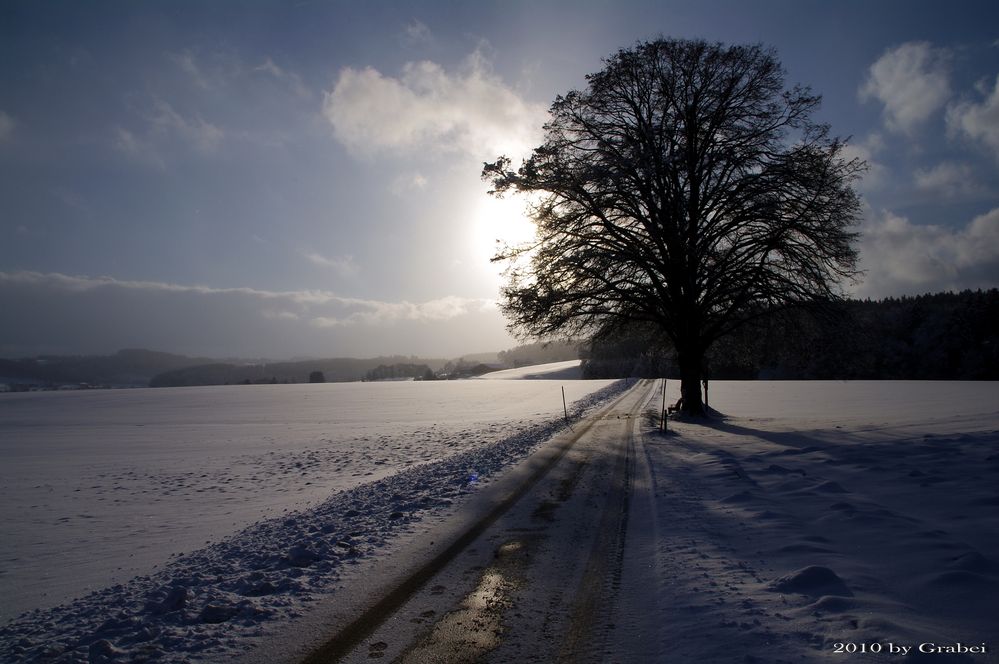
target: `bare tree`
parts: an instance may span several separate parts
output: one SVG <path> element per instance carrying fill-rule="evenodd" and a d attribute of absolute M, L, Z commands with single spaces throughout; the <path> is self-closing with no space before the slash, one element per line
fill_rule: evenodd
<path fill-rule="evenodd" d="M 516 171 L 506 156 L 484 166 L 482 177 L 493 185 L 490 193 L 525 192 L 538 230 L 535 243 L 501 249 L 493 261 L 510 261 L 502 306 L 513 331 L 524 337 L 584 336 L 627 322 L 654 323 L 676 348 L 685 414 L 703 414 L 700 385 L 704 354 L 712 343 L 750 319 L 772 310 L 802 303 L 841 298 L 838 281 L 857 275 L 854 226 L 860 206 L 852 184 L 866 165 L 843 155 L 844 142 L 829 135 L 829 127 L 810 119 L 821 99 L 802 86 L 784 89 L 785 74 L 773 51 L 757 46 L 728 46 L 697 41 L 659 39 L 622 50 L 605 61 L 605 69 L 587 77 L 588 88 L 557 97 L 551 108 L 544 141 Z"/>

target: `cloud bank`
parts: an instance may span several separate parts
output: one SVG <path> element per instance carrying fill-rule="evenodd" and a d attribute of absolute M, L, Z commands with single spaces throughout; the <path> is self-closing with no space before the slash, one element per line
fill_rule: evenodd
<path fill-rule="evenodd" d="M 919 225 L 889 211 L 869 214 L 864 226 L 860 249 L 862 267 L 867 273 L 864 282 L 856 291 L 859 296 L 876 298 L 891 295 L 908 295 L 953 290 L 994 288 L 999 281 L 999 207 L 975 218 L 961 229 L 937 225 Z"/>
<path fill-rule="evenodd" d="M 985 98 L 982 102 L 964 101 L 955 104 L 948 108 L 947 121 L 950 130 L 971 139 L 982 143 L 993 152 L 999 160 L 999 76 L 997 76 L 993 88 L 990 93 L 984 84 L 980 88 Z"/>
<path fill-rule="evenodd" d="M 493 73 L 489 61 L 477 50 L 455 71 L 448 71 L 432 61 L 408 62 L 399 77 L 388 76 L 371 67 L 342 69 L 332 90 L 325 94 L 323 113 L 332 126 L 335 138 L 355 154 L 368 155 L 386 151 L 399 152 L 463 153 L 481 159 L 491 159 L 500 154 L 523 156 L 539 142 L 546 111 L 545 106 L 529 103 Z"/>
<path fill-rule="evenodd" d="M 35 272 L 0 272 L 0 306 L 8 323 L 0 332 L 0 356 L 23 356 L 41 353 L 106 353 L 125 347 L 143 347 L 197 355 L 283 358 L 306 355 L 341 356 L 372 356 L 386 354 L 413 354 L 451 357 L 470 352 L 507 348 L 511 340 L 502 330 L 500 315 L 492 300 L 446 296 L 422 302 L 392 302 L 346 297 L 320 290 L 275 292 L 248 288 L 218 288 Z"/>
<path fill-rule="evenodd" d="M 917 169 L 914 174 L 915 183 L 918 189 L 929 193 L 947 198 L 953 198 L 975 194 L 980 191 L 981 187 L 975 177 L 975 172 L 970 164 L 946 161 L 927 169 Z"/>

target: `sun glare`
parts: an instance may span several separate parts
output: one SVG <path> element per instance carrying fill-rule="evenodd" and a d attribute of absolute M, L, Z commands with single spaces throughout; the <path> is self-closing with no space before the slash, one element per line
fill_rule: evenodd
<path fill-rule="evenodd" d="M 516 245 L 529 241 L 534 238 L 535 228 L 533 222 L 526 217 L 524 211 L 525 204 L 523 198 L 513 197 L 499 199 L 489 196 L 483 196 L 480 200 L 475 213 L 472 236 L 472 253 L 477 263 L 484 266 L 498 278 L 505 267 L 502 263 L 490 264 L 490 260 L 503 245 Z"/>

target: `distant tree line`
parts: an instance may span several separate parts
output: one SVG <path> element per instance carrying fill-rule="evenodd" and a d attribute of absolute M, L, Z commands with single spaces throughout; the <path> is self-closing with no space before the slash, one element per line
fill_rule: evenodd
<path fill-rule="evenodd" d="M 829 306 L 805 308 L 773 317 L 763 317 L 717 342 L 705 360 L 705 369 L 710 379 L 844 379 L 999 380 L 999 289 L 872 300 L 850 300 Z M 675 354 L 669 343 L 653 329 L 635 326 L 614 335 L 595 339 L 584 352 L 584 377 L 601 378 L 631 375 L 676 377 Z"/>
<path fill-rule="evenodd" d="M 999 380 L 999 289 L 876 300 L 851 300 L 830 306 L 808 308 L 776 317 L 763 317 L 715 343 L 704 363 L 710 379 L 933 379 Z M 227 363 L 132 348 L 107 356 L 44 356 L 20 359 L 0 359 L 0 382 L 48 385 L 87 382 L 92 384 L 168 386 L 225 384 L 358 381 L 376 375 L 426 377 L 428 369 L 438 377 L 459 378 L 479 375 L 498 368 L 479 362 L 434 360 L 399 356 L 367 359 L 341 358 L 275 363 Z M 498 354 L 502 366 L 513 367 L 582 358 L 585 378 L 678 376 L 674 350 L 655 326 L 632 325 L 585 342 L 560 341 L 522 345 Z"/>
<path fill-rule="evenodd" d="M 434 372 L 427 364 L 403 363 L 397 363 L 389 365 L 382 364 L 371 370 L 366 373 L 365 380 L 370 381 L 399 379 L 410 378 L 422 380 L 434 380 L 436 377 Z"/>
<path fill-rule="evenodd" d="M 123 349 L 112 355 L 69 356 L 65 355 L 46 355 L 29 358 L 13 359 L 0 359 L 0 382 L 23 383 L 41 385 L 54 385 L 64 383 L 79 383 L 104 384 L 114 386 L 146 386 L 152 377 L 163 372 L 176 370 L 210 362 L 209 358 L 196 358 L 142 349 Z"/>
<path fill-rule="evenodd" d="M 381 365 L 388 366 L 411 363 L 414 358 L 399 356 L 371 358 L 370 359 L 338 358 L 254 364 L 214 363 L 203 364 L 164 372 L 153 377 L 148 384 L 152 387 L 269 383 L 348 382 L 365 380 L 369 374 Z M 444 360 L 424 359 L 421 366 L 430 368 L 443 366 Z"/>
<path fill-rule="evenodd" d="M 476 377 L 497 370 L 497 366 L 490 366 L 489 364 L 478 362 L 471 362 L 461 358 L 456 361 L 448 362 L 441 371 L 437 377 L 450 380 Z"/>

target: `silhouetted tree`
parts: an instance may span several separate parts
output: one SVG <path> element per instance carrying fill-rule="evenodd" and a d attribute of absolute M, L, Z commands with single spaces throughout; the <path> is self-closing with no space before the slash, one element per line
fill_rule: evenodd
<path fill-rule="evenodd" d="M 757 46 L 727 46 L 697 41 L 659 39 L 622 50 L 605 61 L 605 69 L 587 77 L 588 88 L 557 97 L 551 108 L 544 141 L 516 171 L 506 156 L 484 166 L 482 177 L 493 184 L 491 193 L 524 192 L 538 229 L 535 243 L 501 250 L 493 259 L 511 261 L 501 303 L 513 331 L 524 337 L 583 337 L 627 322 L 649 322 L 659 327 L 675 347 L 686 414 L 702 414 L 700 383 L 704 356 L 711 344 L 754 317 L 800 303 L 840 298 L 837 281 L 856 274 L 855 234 L 851 230 L 860 209 L 852 184 L 865 165 L 844 155 L 844 143 L 810 118 L 821 99 L 800 85 L 785 90 L 783 70 L 773 51 Z"/>
<path fill-rule="evenodd" d="M 322 371 L 317 371 L 310 372 L 309 377 L 309 383 L 325 383 L 325 377 Z"/>

